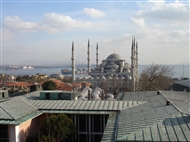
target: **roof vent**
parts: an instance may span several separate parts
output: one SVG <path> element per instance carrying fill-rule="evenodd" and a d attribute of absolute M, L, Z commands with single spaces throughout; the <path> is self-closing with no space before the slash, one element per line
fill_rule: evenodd
<path fill-rule="evenodd" d="M 170 105 L 170 101 L 168 99 L 166 102 L 166 105 Z"/>
<path fill-rule="evenodd" d="M 102 90 L 101 100 L 104 100 L 104 94 L 105 96 L 104 91 L 104 90 Z"/>
<path fill-rule="evenodd" d="M 88 90 L 88 100 L 91 100 L 91 97 L 90 90 Z"/>
<path fill-rule="evenodd" d="M 157 95 L 160 95 L 160 91 L 158 89 L 157 91 Z"/>

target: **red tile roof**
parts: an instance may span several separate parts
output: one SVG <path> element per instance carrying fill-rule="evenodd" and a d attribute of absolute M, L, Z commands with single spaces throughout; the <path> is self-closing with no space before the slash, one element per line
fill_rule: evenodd
<path fill-rule="evenodd" d="M 31 83 L 25 82 L 5 82 L 4 85 L 8 87 L 28 87 L 34 84 Z"/>

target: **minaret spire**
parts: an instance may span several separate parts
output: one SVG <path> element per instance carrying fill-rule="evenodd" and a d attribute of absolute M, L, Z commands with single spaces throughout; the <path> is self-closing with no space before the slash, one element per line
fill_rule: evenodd
<path fill-rule="evenodd" d="M 97 42 L 96 49 L 96 67 L 100 66 L 98 64 L 99 59 L 98 58 L 99 53 L 98 52 L 98 44 Z"/>
<path fill-rule="evenodd" d="M 136 82 L 137 86 L 136 84 L 137 87 L 139 83 L 138 77 L 139 79 L 138 70 L 138 42 L 136 42 Z"/>
<path fill-rule="evenodd" d="M 88 66 L 87 64 L 88 70 L 88 72 L 89 74 L 91 69 L 89 68 L 91 67 L 90 64 L 90 48 L 89 50 L 90 46 L 90 42 L 88 38 L 88 49 L 87 53 L 88 57 L 87 56 Z"/>
<path fill-rule="evenodd" d="M 135 91 L 135 38 L 132 38 L 132 42 L 131 55 L 131 70 L 132 84 L 132 91 Z"/>
<path fill-rule="evenodd" d="M 74 42 L 72 40 L 72 59 L 71 57 L 72 63 L 72 82 L 76 81 L 75 80 L 75 63 L 74 50 Z"/>

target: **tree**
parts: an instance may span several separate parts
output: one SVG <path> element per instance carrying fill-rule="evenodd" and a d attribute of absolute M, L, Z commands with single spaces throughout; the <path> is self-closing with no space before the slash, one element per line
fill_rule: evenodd
<path fill-rule="evenodd" d="M 74 125 L 74 124 L 70 118 L 68 118 L 65 114 L 62 114 L 58 115 L 52 115 L 48 117 L 45 121 L 44 126 L 44 131 L 42 135 L 42 137 L 43 141 L 52 142 L 63 142 L 68 140 L 73 135 L 76 133 L 76 129 Z"/>
<path fill-rule="evenodd" d="M 144 69 L 140 75 L 139 84 L 141 89 L 146 90 L 156 90 L 161 89 L 159 90 L 164 90 L 168 89 L 171 84 L 172 84 L 172 80 L 171 76 L 173 75 L 173 68 L 170 68 L 169 66 L 158 64 L 154 64 L 153 62 L 153 64 L 146 67 Z"/>
<path fill-rule="evenodd" d="M 31 142 L 35 141 L 42 142 L 59 142 L 74 141 L 74 134 L 76 134 L 76 128 L 74 124 L 70 118 L 68 118 L 68 116 L 64 114 L 60 114 L 58 115 L 51 115 L 49 116 L 45 119 L 43 128 L 39 131 L 38 132 L 35 136 L 27 138 L 27 142 Z"/>
<path fill-rule="evenodd" d="M 55 90 L 56 88 L 56 83 L 51 80 L 47 80 L 49 81 L 45 81 L 42 85 L 43 89 L 46 90 Z"/>
<path fill-rule="evenodd" d="M 108 93 L 110 89 L 110 86 L 108 81 L 102 81 L 100 84 L 100 88 L 104 90 L 105 93 Z"/>

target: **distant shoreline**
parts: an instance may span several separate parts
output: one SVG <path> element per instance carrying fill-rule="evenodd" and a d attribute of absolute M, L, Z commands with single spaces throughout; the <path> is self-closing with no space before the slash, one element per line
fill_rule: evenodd
<path fill-rule="evenodd" d="M 34 68 L 32 69 L 26 69 L 28 70 L 23 69 L 7 70 L 1 69 L 1 73 L 5 74 L 9 74 L 17 76 L 20 75 L 34 75 L 38 73 L 49 75 L 57 73 L 61 74 L 61 70 L 64 68 L 72 69 L 70 68 L 72 67 L 57 67 L 59 68 L 53 67 L 55 68 L 48 68 L 44 69 L 40 68 L 38 69 Z M 185 78 L 186 77 L 190 78 L 190 72 L 189 74 L 190 68 L 190 66 L 188 65 L 167 65 L 174 68 L 173 69 L 174 73 L 173 78 L 179 78 L 183 77 L 183 73 Z M 148 65 L 139 65 L 139 75 L 142 71 L 142 70 Z M 75 67 L 78 68 L 88 68 L 84 66 L 80 67 Z M 80 76 L 85 76 L 84 74 L 80 74 Z M 72 76 L 70 75 L 65 75 L 68 76 Z M 94 68 L 93 65 L 92 68 Z"/>

